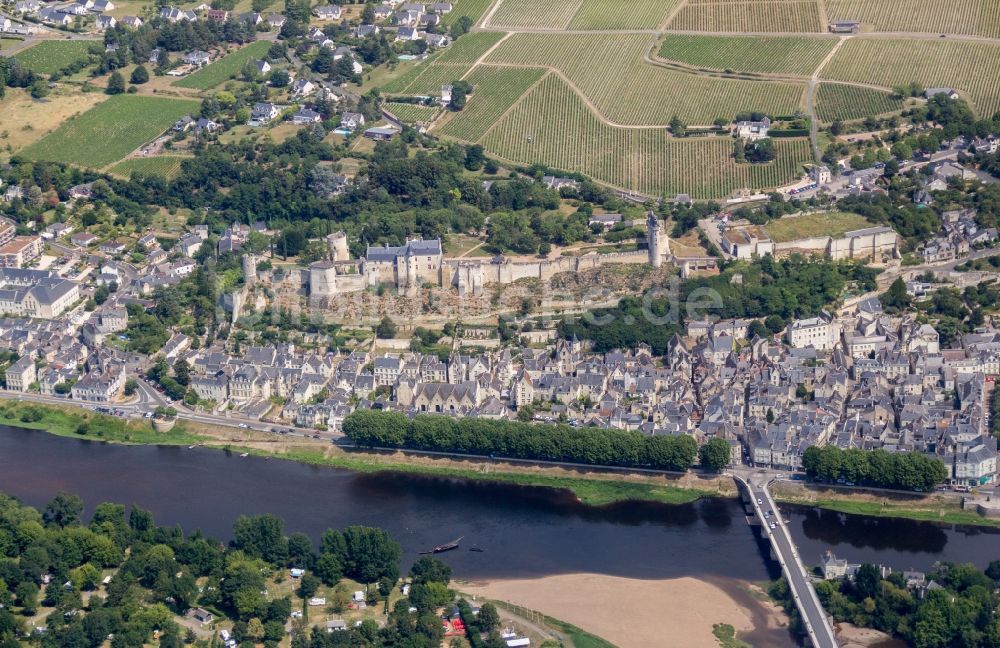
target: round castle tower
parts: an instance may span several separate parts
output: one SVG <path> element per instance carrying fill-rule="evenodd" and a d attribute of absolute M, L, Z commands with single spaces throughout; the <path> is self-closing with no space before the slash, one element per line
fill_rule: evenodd
<path fill-rule="evenodd" d="M 327 235 L 327 243 L 330 256 L 333 261 L 347 261 L 350 257 L 348 245 L 347 236 L 343 230 Z"/>
<path fill-rule="evenodd" d="M 329 261 L 319 261 L 309 265 L 309 285 L 311 297 L 322 297 L 331 296 L 337 293 L 336 280 L 336 270 L 334 264 Z"/>
<path fill-rule="evenodd" d="M 648 261 L 655 268 L 661 267 L 665 254 L 663 238 L 662 225 L 655 212 L 649 211 L 647 220 Z"/>

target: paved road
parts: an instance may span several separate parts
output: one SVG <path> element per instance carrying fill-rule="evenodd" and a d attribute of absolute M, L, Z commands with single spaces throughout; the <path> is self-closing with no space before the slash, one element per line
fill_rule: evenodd
<path fill-rule="evenodd" d="M 832 625 L 816 594 L 785 524 L 780 519 L 780 513 L 767 488 L 769 483 L 767 475 L 746 474 L 734 471 L 734 477 L 746 486 L 758 518 L 765 524 L 762 528 L 777 556 L 812 644 L 816 648 L 836 648 L 838 644 Z M 775 529 L 769 528 L 772 519 Z M 770 516 L 765 518 L 765 512 L 769 512 Z"/>

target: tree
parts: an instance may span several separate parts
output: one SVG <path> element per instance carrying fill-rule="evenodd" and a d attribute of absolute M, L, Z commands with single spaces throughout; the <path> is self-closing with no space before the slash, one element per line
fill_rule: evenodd
<path fill-rule="evenodd" d="M 888 309 L 903 310 L 907 308 L 911 302 L 911 298 L 907 291 L 905 283 L 901 277 L 895 279 L 886 292 L 881 295 L 880 299 L 884 307 Z"/>
<path fill-rule="evenodd" d="M 500 627 L 501 620 L 498 611 L 494 604 L 487 602 L 481 606 L 478 618 L 479 627 L 486 632 L 490 632 Z"/>
<path fill-rule="evenodd" d="M 1000 581 L 1000 560 L 995 560 L 990 562 L 984 572 L 986 576 L 995 581 Z"/>
<path fill-rule="evenodd" d="M 719 472 L 730 463 L 731 451 L 729 443 L 723 439 L 715 437 L 711 439 L 699 448 L 699 460 L 702 467 L 708 470 Z"/>
<path fill-rule="evenodd" d="M 121 73 L 116 70 L 110 76 L 106 91 L 107 94 L 112 95 L 120 94 L 125 92 L 126 86 L 125 80 Z"/>
<path fill-rule="evenodd" d="M 78 496 L 60 492 L 47 505 L 43 515 L 43 521 L 48 526 L 56 526 L 62 528 L 72 525 L 78 525 L 81 521 L 81 517 L 84 507 L 82 499 Z"/>
<path fill-rule="evenodd" d="M 337 554 L 331 553 L 323 553 L 317 560 L 313 571 L 322 581 L 326 586 L 334 586 L 343 577 L 343 566 L 341 558 Z"/>
<path fill-rule="evenodd" d="M 256 516 L 240 516 L 235 522 L 233 532 L 233 543 L 235 547 L 244 551 L 247 555 L 262 558 L 272 564 L 277 565 L 282 565 L 286 563 L 288 555 L 288 542 L 284 535 L 283 521 L 272 513 Z"/>
<path fill-rule="evenodd" d="M 133 71 L 130 77 L 130 83 L 137 85 L 146 83 L 149 79 L 149 73 L 143 65 L 138 65 Z"/>
<path fill-rule="evenodd" d="M 686 125 L 675 113 L 669 123 L 669 128 L 674 137 L 683 138 L 686 134 Z"/>
<path fill-rule="evenodd" d="M 308 599 L 314 596 L 322 582 L 318 577 L 310 572 L 307 572 L 302 575 L 297 593 L 302 599 Z"/>
<path fill-rule="evenodd" d="M 450 29 L 450 34 L 453 39 L 456 39 L 465 34 L 468 33 L 474 23 L 472 19 L 468 16 L 463 15 L 456 20 L 452 25 Z"/>
<path fill-rule="evenodd" d="M 394 322 L 386 314 L 376 327 L 376 336 L 381 339 L 391 339 L 395 337 L 397 333 L 397 328 Z"/>
<path fill-rule="evenodd" d="M 446 585 L 450 583 L 452 572 L 451 567 L 442 561 L 432 556 L 422 556 L 411 566 L 410 573 L 414 583 L 440 582 Z"/>
<path fill-rule="evenodd" d="M 279 88 L 284 88 L 290 83 L 290 75 L 285 69 L 276 69 L 271 71 L 269 78 L 269 81 L 272 87 Z"/>

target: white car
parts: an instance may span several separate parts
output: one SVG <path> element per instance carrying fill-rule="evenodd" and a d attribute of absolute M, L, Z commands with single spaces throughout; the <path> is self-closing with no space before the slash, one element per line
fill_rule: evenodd
<path fill-rule="evenodd" d="M 770 525 L 770 529 L 776 529 L 776 524 L 773 522 L 771 522 Z"/>
<path fill-rule="evenodd" d="M 237 426 L 245 429 L 249 427 L 246 423 L 241 423 Z"/>

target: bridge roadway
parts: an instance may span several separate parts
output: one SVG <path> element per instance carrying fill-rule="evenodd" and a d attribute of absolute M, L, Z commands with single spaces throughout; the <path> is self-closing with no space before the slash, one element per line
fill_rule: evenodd
<path fill-rule="evenodd" d="M 812 644 L 816 648 L 837 648 L 838 644 L 832 625 L 818 598 L 790 535 L 768 490 L 770 476 L 750 474 L 745 476 L 734 474 L 734 478 L 746 488 L 755 512 L 760 522 L 763 535 L 768 538 L 788 583 Z M 765 511 L 771 511 L 769 519 L 764 516 Z M 775 523 L 775 529 L 770 528 L 771 522 Z"/>

